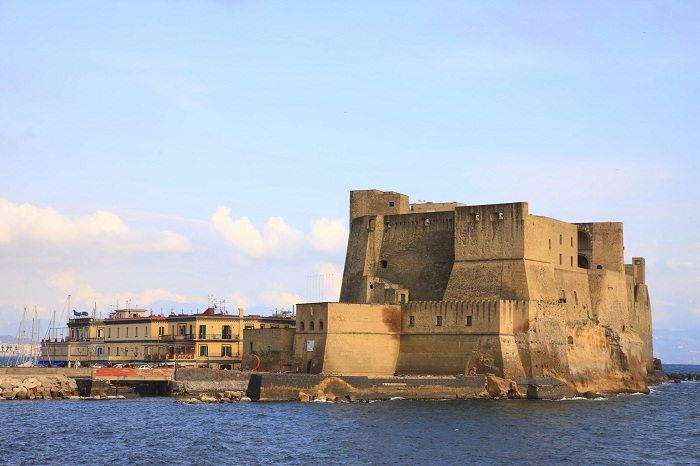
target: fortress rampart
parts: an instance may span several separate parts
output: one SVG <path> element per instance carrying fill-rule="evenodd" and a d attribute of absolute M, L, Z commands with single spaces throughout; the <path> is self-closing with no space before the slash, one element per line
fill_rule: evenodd
<path fill-rule="evenodd" d="M 359 374 L 494 374 L 506 377 L 556 376 L 580 390 L 602 385 L 613 390 L 645 389 L 646 373 L 653 370 L 650 305 L 643 258 L 635 257 L 631 264 L 625 264 L 622 223 L 610 222 L 572 223 L 530 214 L 526 202 L 473 206 L 455 202 L 410 204 L 407 196 L 399 193 L 370 190 L 350 193 L 350 231 L 340 301 L 327 307 L 327 328 L 313 341 L 323 341 L 322 348 L 297 354 L 305 361 L 313 361 L 308 371 L 354 371 Z M 371 321 L 383 322 L 388 308 L 399 324 L 378 337 L 347 326 L 359 311 L 366 329 Z M 307 317 L 307 304 L 297 308 L 301 321 Z M 381 354 L 381 363 L 366 363 Z M 362 365 L 346 362 L 352 359 L 366 361 Z"/>

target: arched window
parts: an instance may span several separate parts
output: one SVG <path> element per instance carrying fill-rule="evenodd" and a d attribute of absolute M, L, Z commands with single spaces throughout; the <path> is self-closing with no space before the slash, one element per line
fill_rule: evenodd
<path fill-rule="evenodd" d="M 303 331 L 305 330 L 305 324 L 302 320 L 300 323 L 300 330 Z"/>
<path fill-rule="evenodd" d="M 584 231 L 579 230 L 577 233 L 578 248 L 579 250 L 584 249 L 590 249 L 590 243 L 588 234 Z"/>
<path fill-rule="evenodd" d="M 316 329 L 315 328 L 314 321 L 310 321 L 309 325 L 309 329 L 312 330 Z"/>
<path fill-rule="evenodd" d="M 578 258 L 578 267 L 580 268 L 589 269 L 590 266 L 587 258 L 583 255 L 579 255 Z"/>
<path fill-rule="evenodd" d="M 319 323 L 319 330 L 323 330 L 324 329 L 324 325 L 323 320 L 320 320 Z"/>

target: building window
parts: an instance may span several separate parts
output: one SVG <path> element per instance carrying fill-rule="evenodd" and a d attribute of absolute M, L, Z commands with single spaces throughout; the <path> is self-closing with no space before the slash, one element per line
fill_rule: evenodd
<path fill-rule="evenodd" d="M 415 318 L 412 314 L 410 317 L 409 315 L 409 321 L 408 325 L 410 326 L 414 326 L 415 324 Z"/>
<path fill-rule="evenodd" d="M 259 328 L 262 329 L 266 328 L 265 327 L 265 324 L 260 324 Z"/>
<path fill-rule="evenodd" d="M 111 328 L 109 328 L 108 331 L 108 338 L 111 338 Z"/>
<path fill-rule="evenodd" d="M 97 334 L 98 332 L 98 338 L 102 339 L 104 334 L 103 329 L 99 328 Z"/>
<path fill-rule="evenodd" d="M 305 330 L 305 324 L 302 320 L 302 322 L 300 322 L 300 330 L 303 331 Z"/>
<path fill-rule="evenodd" d="M 222 328 L 222 338 L 225 339 L 230 339 L 232 338 L 232 334 L 231 327 L 230 325 L 224 325 Z"/>
<path fill-rule="evenodd" d="M 128 339 L 129 335 L 129 329 L 130 328 L 126 327 L 126 336 Z"/>
<path fill-rule="evenodd" d="M 206 339 L 206 325 L 200 325 L 199 328 L 199 338 L 202 339 Z"/>
<path fill-rule="evenodd" d="M 573 256 L 570 256 L 570 265 L 572 268 L 574 264 L 573 263 Z"/>
<path fill-rule="evenodd" d="M 138 327 L 135 327 L 135 337 L 138 337 Z"/>
<path fill-rule="evenodd" d="M 386 260 L 382 260 L 381 263 L 381 268 L 387 268 L 388 264 L 388 262 Z"/>
<path fill-rule="evenodd" d="M 224 357 L 230 357 L 232 356 L 231 345 L 223 345 L 222 348 L 222 352 L 221 356 Z"/>
<path fill-rule="evenodd" d="M 111 353 L 111 347 L 107 347 L 107 351 L 108 357 Z"/>
<path fill-rule="evenodd" d="M 159 336 L 164 336 L 164 328 L 165 327 L 161 326 L 159 328 Z"/>
<path fill-rule="evenodd" d="M 117 356 L 121 355 L 119 353 L 119 347 L 116 347 L 116 356 Z"/>
<path fill-rule="evenodd" d="M 315 324 L 314 321 L 310 321 L 309 325 L 309 329 L 312 330 L 316 329 L 315 328 Z"/>
<path fill-rule="evenodd" d="M 394 201 L 390 201 L 389 204 L 390 207 L 393 207 L 395 205 Z"/>
<path fill-rule="evenodd" d="M 442 326 L 442 316 L 436 316 L 436 326 Z"/>
<path fill-rule="evenodd" d="M 404 293 L 400 294 L 400 303 L 402 303 L 402 304 L 406 302 L 406 295 L 407 294 Z"/>
<path fill-rule="evenodd" d="M 573 241 L 573 237 L 571 237 L 570 240 L 570 246 L 573 247 L 574 245 Z"/>
<path fill-rule="evenodd" d="M 559 254 L 559 265 L 562 265 L 562 254 Z"/>
<path fill-rule="evenodd" d="M 145 331 L 144 329 L 145 336 L 148 336 L 148 326 L 145 326 Z"/>
<path fill-rule="evenodd" d="M 466 326 L 472 326 L 472 320 L 473 316 L 466 316 Z"/>
<path fill-rule="evenodd" d="M 98 347 L 97 350 L 97 354 L 98 356 L 102 356 L 103 354 L 103 349 L 102 347 Z"/>
<path fill-rule="evenodd" d="M 117 331 L 117 338 L 121 337 L 120 336 L 120 329 L 118 326 Z"/>
<path fill-rule="evenodd" d="M 549 250 L 553 249 L 552 248 L 551 243 L 551 239 L 549 239 Z"/>
<path fill-rule="evenodd" d="M 199 348 L 199 355 L 200 357 L 204 357 L 208 356 L 208 345 L 201 345 Z"/>
<path fill-rule="evenodd" d="M 561 234 L 559 240 L 560 245 L 564 244 L 563 243 L 563 237 Z"/>

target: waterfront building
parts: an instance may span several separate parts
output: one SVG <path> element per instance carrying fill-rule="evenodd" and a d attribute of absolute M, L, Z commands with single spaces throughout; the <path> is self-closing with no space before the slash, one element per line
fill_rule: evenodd
<path fill-rule="evenodd" d="M 229 314 L 223 309 L 209 308 L 202 313 L 184 314 L 155 315 L 144 309 L 121 309 L 113 311 L 107 319 L 98 319 L 79 315 L 68 320 L 68 337 L 42 340 L 42 364 L 76 365 L 107 364 L 140 365 L 145 364 L 190 367 L 204 367 L 230 370 L 240 368 L 244 353 L 243 349 L 244 331 L 294 329 L 294 318 L 277 314 L 272 316 L 244 315 L 244 309 L 239 309 L 237 314 Z"/>

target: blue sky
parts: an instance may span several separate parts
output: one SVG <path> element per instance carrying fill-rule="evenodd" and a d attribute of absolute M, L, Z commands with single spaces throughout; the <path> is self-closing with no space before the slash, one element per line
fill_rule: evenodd
<path fill-rule="evenodd" d="M 47 319 L 54 309 L 60 312 L 69 293 L 75 309 L 107 312 L 119 302 L 150 308 L 165 301 L 206 306 L 208 294 L 226 300 L 227 308 L 284 309 L 313 298 L 336 299 L 345 254 L 349 191 L 356 189 L 394 190 L 418 199 L 482 204 L 529 201 L 531 213 L 569 221 L 624 221 L 626 257 L 646 256 L 655 330 L 661 336 L 656 353 L 670 362 L 700 362 L 700 220 L 698 216 L 700 160 L 700 9 L 695 2 L 420 1 L 416 2 L 226 1 L 180 1 L 73 2 L 0 2 L 0 333 L 15 333 L 24 306 Z M 322 288 L 312 277 L 325 276 Z"/>

